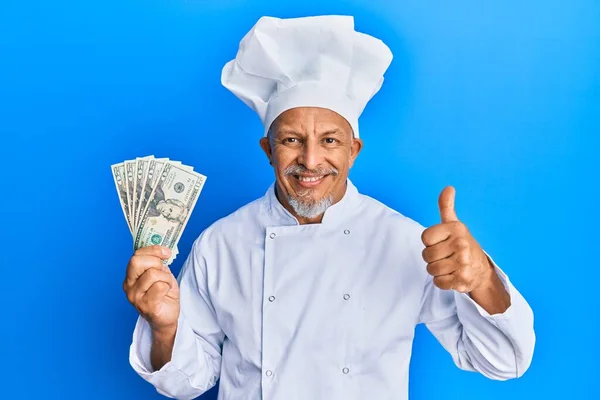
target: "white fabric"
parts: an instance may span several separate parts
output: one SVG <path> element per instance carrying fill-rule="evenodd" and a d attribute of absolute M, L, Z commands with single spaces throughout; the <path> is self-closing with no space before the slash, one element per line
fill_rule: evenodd
<path fill-rule="evenodd" d="M 349 121 L 356 137 L 359 137 L 358 120 L 368 101 L 379 91 L 383 82 L 383 75 L 392 60 L 392 51 L 380 40 L 354 30 L 354 21 L 352 16 L 317 16 L 300 18 L 284 19 L 263 16 L 241 41 L 236 57 L 224 66 L 221 79 L 222 84 L 256 112 L 263 123 L 265 136 L 271 124 L 282 112 L 295 107 L 318 107 L 331 109 Z"/>
<path fill-rule="evenodd" d="M 491 316 L 467 295 L 439 289 L 433 285 L 421 255 L 423 247 L 420 237 L 424 227 L 362 194 L 349 182 L 344 198 L 327 210 L 321 224 L 302 225 L 278 202 L 272 185 L 266 195 L 213 224 L 198 238 L 178 278 L 181 289 L 181 313 L 172 359 L 161 370 L 152 372 L 150 361 L 151 332 L 147 323 L 142 317 L 137 322 L 130 351 L 130 361 L 134 370 L 166 396 L 189 400 L 211 388 L 220 376 L 219 400 L 344 400 L 407 399 L 409 364 L 415 326 L 423 322 L 450 354 L 458 368 L 477 371 L 490 378 L 502 380 L 521 376 L 530 364 L 534 347 L 533 314 L 527 303 L 499 268 L 495 267 L 511 297 L 511 306 L 505 313 Z"/>

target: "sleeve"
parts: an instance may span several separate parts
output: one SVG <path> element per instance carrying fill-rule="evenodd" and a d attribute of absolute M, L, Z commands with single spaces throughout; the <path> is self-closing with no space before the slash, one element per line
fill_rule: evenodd
<path fill-rule="evenodd" d="M 134 330 L 132 343 L 130 347 L 130 364 L 139 375 L 154 386 L 161 395 L 179 399 L 193 399 L 212 388 L 216 383 L 220 375 L 221 355 L 224 334 L 219 326 L 214 308 L 207 293 L 206 270 L 206 261 L 199 253 L 198 239 L 196 242 L 177 279 L 179 284 L 181 305 L 173 351 L 171 360 L 159 370 L 153 371 L 150 360 L 151 342 L 151 330 L 147 321 L 140 316 Z"/>
<path fill-rule="evenodd" d="M 420 322 L 425 324 L 428 329 L 451 355 L 455 364 L 463 370 L 476 371 L 491 379 L 504 380 L 521 377 L 528 368 L 532 360 L 535 342 L 535 335 L 533 325 L 533 313 L 527 302 L 511 283 L 506 275 L 488 255 L 499 277 L 510 296 L 511 305 L 504 313 L 490 315 L 467 294 L 439 289 L 433 283 L 432 277 L 428 275 L 425 286 L 420 317 Z"/>

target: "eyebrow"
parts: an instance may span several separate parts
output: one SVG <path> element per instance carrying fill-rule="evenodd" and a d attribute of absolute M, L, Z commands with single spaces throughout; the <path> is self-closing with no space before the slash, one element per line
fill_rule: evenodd
<path fill-rule="evenodd" d="M 292 129 L 287 129 L 283 128 L 285 129 L 278 129 L 276 132 L 277 135 L 292 134 L 299 136 L 302 134 Z"/>
<path fill-rule="evenodd" d="M 320 136 L 324 136 L 334 134 L 343 134 L 343 130 L 342 132 L 340 129 L 335 128 L 335 129 L 327 131 L 321 133 Z"/>
<path fill-rule="evenodd" d="M 303 136 L 303 134 L 299 132 L 292 129 L 288 129 L 284 128 L 277 131 L 277 134 L 291 134 L 299 136 Z M 318 136 L 324 136 L 334 134 L 344 134 L 342 133 L 344 132 L 337 128 L 330 130 L 321 133 L 320 132 Z"/>

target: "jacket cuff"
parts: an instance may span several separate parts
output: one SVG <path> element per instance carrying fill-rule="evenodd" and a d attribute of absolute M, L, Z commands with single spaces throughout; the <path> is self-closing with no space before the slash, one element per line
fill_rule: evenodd
<path fill-rule="evenodd" d="M 184 316 L 180 313 L 171 360 L 164 365 L 161 369 L 154 371 L 151 362 L 151 355 L 152 335 L 151 328 L 147 321 L 141 316 L 138 319 L 134 330 L 132 343 L 130 347 L 130 363 L 134 370 L 147 381 L 161 375 L 171 374 L 175 371 L 179 372 L 188 377 L 192 374 L 194 370 L 193 357 L 186 356 L 192 354 L 196 354 L 195 341 L 195 335 Z"/>
<path fill-rule="evenodd" d="M 455 291 L 455 299 L 459 310 L 469 309 L 478 313 L 482 317 L 491 322 L 493 325 L 498 326 L 498 322 L 509 319 L 514 315 L 515 303 L 521 297 L 516 295 L 516 292 L 508 277 L 498 266 L 488 254 L 484 250 L 484 252 L 490 261 L 499 279 L 502 283 L 510 298 L 510 306 L 502 313 L 495 314 L 491 315 L 477 303 L 474 301 L 468 293 L 460 293 Z"/>

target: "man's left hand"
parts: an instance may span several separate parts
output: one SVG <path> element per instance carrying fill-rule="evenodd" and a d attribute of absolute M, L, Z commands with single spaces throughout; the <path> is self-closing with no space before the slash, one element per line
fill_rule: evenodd
<path fill-rule="evenodd" d="M 462 293 L 468 293 L 478 289 L 483 289 L 494 285 L 495 272 L 490 262 L 480 246 L 470 233 L 465 224 L 459 221 L 454 208 L 455 190 L 452 186 L 448 186 L 441 192 L 438 202 L 441 219 L 441 223 L 428 228 L 422 233 L 422 241 L 426 247 L 422 253 L 423 258 L 427 263 L 427 272 L 433 276 L 433 283 L 441 289 L 448 290 L 452 289 Z"/>

